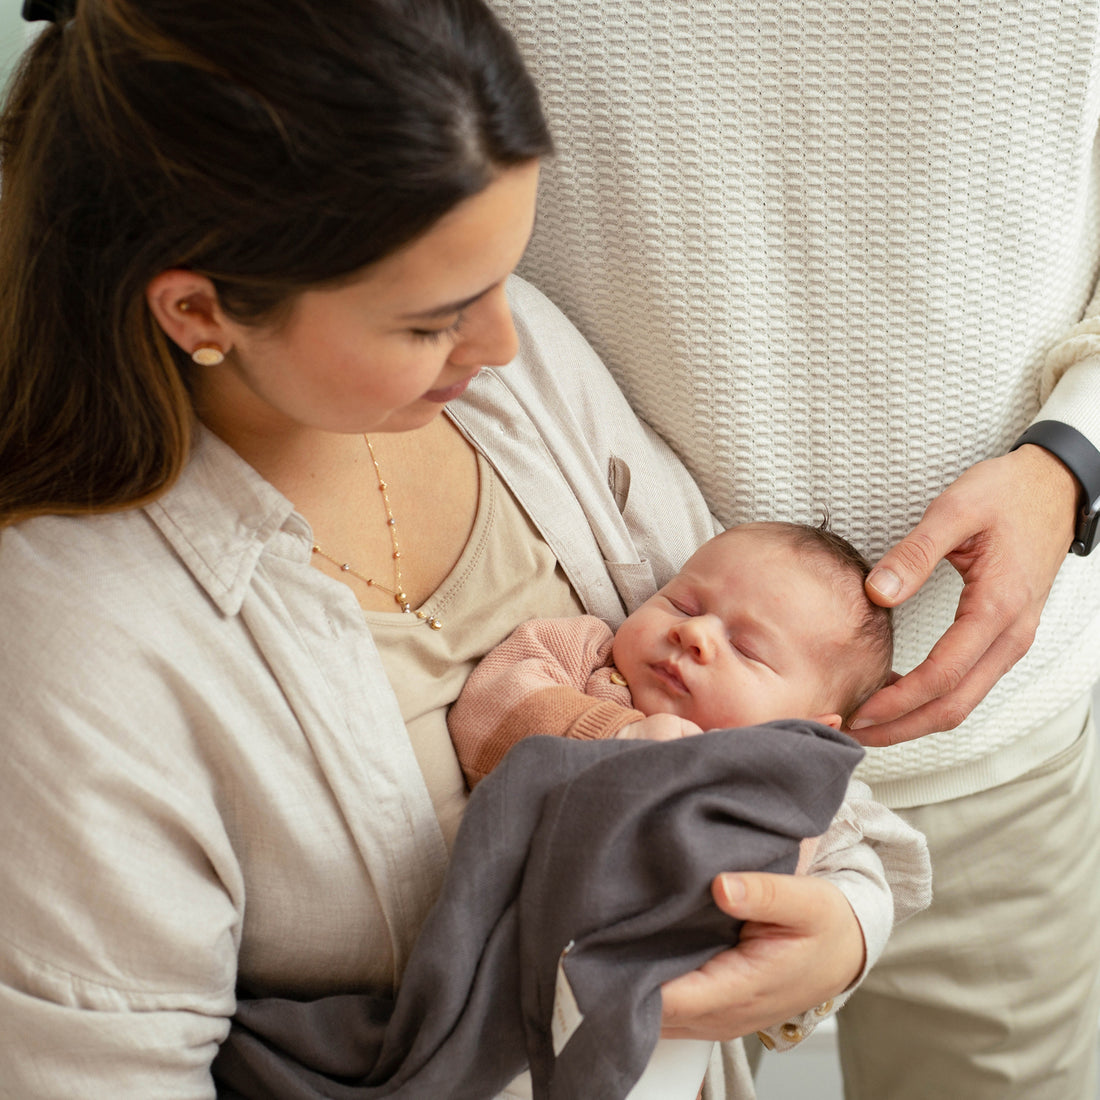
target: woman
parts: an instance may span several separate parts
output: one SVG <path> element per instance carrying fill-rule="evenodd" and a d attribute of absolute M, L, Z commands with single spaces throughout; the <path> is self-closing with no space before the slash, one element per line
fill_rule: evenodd
<path fill-rule="evenodd" d="M 82 0 L 45 29 L 24 60 L 3 117 L 0 292 L 0 676 L 5 687 L 2 875 L 4 1083 L 17 1096 L 212 1096 L 210 1064 L 228 1028 L 238 980 L 255 993 L 307 998 L 354 988 L 393 989 L 437 887 L 466 794 L 443 720 L 470 667 L 524 617 L 588 611 L 615 621 L 655 589 L 713 529 L 697 491 L 673 455 L 637 420 L 575 332 L 529 287 L 513 285 L 522 354 L 505 373 L 518 348 L 504 284 L 531 234 L 539 160 L 551 147 L 535 93 L 510 40 L 476 0 L 293 0 L 248 4 Z M 749 920 L 744 946 L 665 988 L 666 1033 L 728 1038 L 773 1022 L 844 989 L 882 948 L 881 895 L 872 874 L 863 882 L 723 880 L 716 891 L 725 909 Z"/>

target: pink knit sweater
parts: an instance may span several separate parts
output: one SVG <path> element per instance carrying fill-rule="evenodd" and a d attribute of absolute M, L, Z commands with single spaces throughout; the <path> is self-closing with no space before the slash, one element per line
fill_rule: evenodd
<path fill-rule="evenodd" d="M 496 767 L 510 747 L 526 737 L 543 734 L 580 739 L 606 739 L 645 715 L 631 706 L 630 690 L 611 681 L 612 631 L 599 619 L 588 615 L 558 619 L 536 619 L 524 623 L 480 661 L 448 715 L 448 726 L 461 766 L 471 788 Z"/>

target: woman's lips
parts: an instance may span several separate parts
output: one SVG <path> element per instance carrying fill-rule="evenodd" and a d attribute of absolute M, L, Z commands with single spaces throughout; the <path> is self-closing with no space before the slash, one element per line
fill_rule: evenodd
<path fill-rule="evenodd" d="M 474 373 L 452 386 L 428 391 L 423 395 L 424 399 L 437 403 L 446 403 L 462 395 L 479 372 Z"/>

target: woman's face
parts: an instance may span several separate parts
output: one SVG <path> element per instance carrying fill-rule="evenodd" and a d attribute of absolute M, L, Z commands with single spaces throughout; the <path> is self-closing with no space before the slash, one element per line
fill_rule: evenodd
<path fill-rule="evenodd" d="M 504 282 L 522 257 L 533 227 L 539 164 L 533 162 L 504 170 L 485 190 L 458 205 L 419 238 L 337 288 L 304 292 L 295 302 L 288 321 L 268 328 L 226 323 L 232 346 L 222 365 L 196 368 L 196 408 L 210 427 L 271 433 L 298 426 L 338 433 L 404 431 L 421 427 L 437 416 L 445 403 L 460 395 L 483 366 L 509 363 L 517 351 L 516 335 L 504 293 Z"/>

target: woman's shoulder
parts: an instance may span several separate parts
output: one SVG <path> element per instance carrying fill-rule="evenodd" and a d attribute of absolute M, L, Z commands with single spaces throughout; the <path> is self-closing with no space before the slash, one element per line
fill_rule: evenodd
<path fill-rule="evenodd" d="M 501 373 L 509 388 L 521 390 L 527 388 L 544 395 L 555 390 L 567 394 L 577 407 L 594 406 L 610 398 L 616 403 L 625 402 L 610 372 L 584 336 L 567 316 L 535 286 L 518 276 L 512 276 L 508 282 L 508 295 L 519 339 L 519 352 L 514 366 L 521 369 L 508 368 Z"/>
<path fill-rule="evenodd" d="M 67 693 L 75 705 L 134 686 L 141 678 L 142 652 L 156 632 L 155 612 L 158 590 L 163 599 L 176 581 L 156 544 L 148 517 L 139 510 L 102 516 L 73 517 L 41 516 L 5 529 L 0 535 L 0 672 L 9 716 L 18 710 L 29 721 L 33 710 L 57 704 L 57 697 Z"/>
<path fill-rule="evenodd" d="M 52 634 L 55 620 L 90 626 L 97 622 L 134 623 L 136 617 L 161 614 L 160 630 L 169 628 L 172 613 L 182 606 L 215 604 L 223 613 L 237 607 L 257 559 L 285 525 L 293 510 L 288 501 L 210 433 L 199 428 L 190 459 L 177 482 L 150 504 L 99 514 L 39 516 L 0 530 L 0 620 L 19 626 L 21 617 L 32 616 L 42 629 Z"/>
<path fill-rule="evenodd" d="M 232 616 L 226 616 L 194 567 L 187 563 L 145 507 L 100 515 L 36 517 L 0 531 L 0 681 L 5 684 L 4 698 L 16 695 L 29 714 L 46 699 L 69 695 L 74 706 L 126 697 L 134 703 L 149 690 L 159 701 L 164 669 L 194 667 L 204 652 L 218 650 L 217 636 L 237 629 Z"/>
<path fill-rule="evenodd" d="M 142 590 L 151 590 L 168 581 L 173 571 L 165 543 L 142 508 L 100 515 L 76 516 L 40 516 L 0 530 L 0 614 L 10 617 L 35 608 L 38 621 L 54 613 L 76 618 L 94 608 L 97 614 L 116 612 L 125 617 L 130 597 Z"/>
<path fill-rule="evenodd" d="M 0 614 L 15 615 L 31 607 L 38 609 L 37 620 L 54 608 L 68 608 L 74 616 L 94 601 L 100 593 L 111 596 L 113 588 L 133 588 L 146 570 L 141 569 L 142 563 L 153 564 L 147 555 L 150 538 L 150 521 L 141 508 L 100 515 L 72 516 L 44 515 L 0 529 Z"/>

